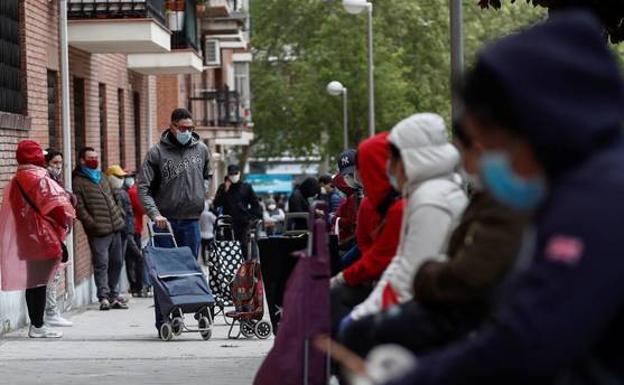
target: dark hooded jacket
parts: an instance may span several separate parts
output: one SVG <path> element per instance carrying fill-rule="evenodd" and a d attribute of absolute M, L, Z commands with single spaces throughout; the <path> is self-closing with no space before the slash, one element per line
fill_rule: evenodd
<path fill-rule="evenodd" d="M 360 176 L 366 195 L 361 205 L 357 223 L 358 229 L 358 245 L 362 253 L 361 258 L 344 270 L 343 275 L 348 285 L 371 284 L 379 278 L 396 253 L 400 237 L 404 203 L 390 185 L 386 171 L 386 164 L 388 160 L 388 133 L 386 132 L 369 139 L 361 143 L 358 150 L 358 168 Z M 369 245 L 360 245 L 361 233 L 359 227 L 366 229 L 371 241 Z"/>
<path fill-rule="evenodd" d="M 592 15 L 578 11 L 567 11 L 552 16 L 548 21 L 525 32 L 504 39 L 490 47 L 480 56 L 479 65 L 504 86 L 511 100 L 510 107 L 521 118 L 516 129 L 532 143 L 548 173 L 549 194 L 535 218 L 535 240 L 519 259 L 517 281 L 511 287 L 494 324 L 478 332 L 475 336 L 419 359 L 417 367 L 392 385 L 423 384 L 619 384 L 624 382 L 623 326 L 624 316 L 624 264 L 621 232 L 624 215 L 624 143 L 620 128 L 624 115 L 624 88 L 615 59 L 606 46 L 601 27 Z"/>
<path fill-rule="evenodd" d="M 206 190 L 204 182 L 211 179 L 210 153 L 208 148 L 201 140 L 198 134 L 194 133 L 190 142 L 186 145 L 181 145 L 167 129 L 161 136 L 160 142 L 152 147 L 148 152 L 138 175 L 138 190 L 140 199 L 147 215 L 153 220 L 158 214 L 170 219 L 198 219 L 204 208 L 204 201 Z"/>
<path fill-rule="evenodd" d="M 301 213 L 303 212 L 308 213 L 310 210 L 309 198 L 317 197 L 320 192 L 320 185 L 317 179 L 312 177 L 308 177 L 297 187 L 290 197 L 288 203 L 288 209 L 289 213 Z M 308 225 L 305 220 L 295 219 L 292 226 L 288 223 L 289 229 L 296 229 L 298 230 L 307 229 Z"/>

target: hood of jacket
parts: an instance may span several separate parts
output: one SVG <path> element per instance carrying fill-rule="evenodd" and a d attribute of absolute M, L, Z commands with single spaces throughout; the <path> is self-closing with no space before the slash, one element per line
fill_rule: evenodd
<path fill-rule="evenodd" d="M 451 178 L 460 158 L 459 152 L 448 140 L 445 124 L 441 116 L 431 113 L 419 113 L 411 116 L 396 124 L 388 137 L 388 141 L 399 149 L 404 166 L 409 185 L 413 186 L 436 177 L 447 177 Z"/>
<path fill-rule="evenodd" d="M 320 185 L 316 178 L 310 177 L 304 180 L 299 187 L 300 191 L 305 198 L 310 198 L 320 194 Z"/>
<path fill-rule="evenodd" d="M 615 140 L 621 133 L 621 124 L 624 119 L 624 87 L 615 57 L 607 47 L 600 22 L 590 13 L 576 9 L 555 13 L 545 22 L 520 33 L 509 36 L 488 47 L 480 56 L 474 71 L 482 74 L 472 81 L 474 88 L 489 95 L 485 96 L 490 104 L 507 103 L 511 120 L 516 123 L 515 129 L 528 139 L 549 175 L 554 176 L 564 172 L 585 159 L 596 150 Z M 494 86 L 487 89 L 487 82 Z M 470 86 L 470 78 L 465 87 Z"/>
<path fill-rule="evenodd" d="M 376 208 L 385 201 L 392 190 L 387 173 L 387 163 L 389 158 L 388 137 L 388 132 L 383 132 L 363 141 L 358 147 L 357 164 L 358 172 L 367 197 Z"/>
<path fill-rule="evenodd" d="M 167 129 L 161 134 L 160 141 L 164 146 L 177 148 L 182 147 L 192 147 L 197 145 L 201 141 L 201 137 L 195 132 L 192 133 L 192 137 L 190 142 L 186 145 L 182 145 L 174 139 L 173 135 L 169 135 L 172 131 L 169 129 Z"/>

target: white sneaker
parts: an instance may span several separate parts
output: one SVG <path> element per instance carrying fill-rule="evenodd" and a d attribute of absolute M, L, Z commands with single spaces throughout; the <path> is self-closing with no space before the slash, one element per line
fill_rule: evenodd
<path fill-rule="evenodd" d="M 44 319 L 44 323 L 49 326 L 56 327 L 71 327 L 73 326 L 73 322 L 68 320 L 64 318 L 58 314 L 55 314 L 50 316 L 46 315 L 45 315 Z"/>
<path fill-rule="evenodd" d="M 29 338 L 61 338 L 63 335 L 63 333 L 49 328 L 44 324 L 42 327 L 38 328 L 31 325 L 29 331 Z"/>

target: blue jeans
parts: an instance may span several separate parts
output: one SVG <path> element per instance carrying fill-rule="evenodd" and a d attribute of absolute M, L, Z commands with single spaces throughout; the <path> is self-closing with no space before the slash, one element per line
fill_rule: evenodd
<path fill-rule="evenodd" d="M 173 231 L 176 242 L 179 247 L 187 246 L 191 249 L 196 259 L 199 253 L 201 242 L 201 235 L 200 231 L 199 220 L 193 219 L 180 220 L 170 219 L 171 226 Z M 158 330 L 164 321 L 157 298 L 156 290 L 154 291 L 155 325 Z M 169 248 L 174 248 L 173 240 L 170 237 L 160 236 L 156 236 L 154 240 L 156 247 Z M 166 230 L 155 228 L 155 233 L 167 233 L 169 230 Z"/>

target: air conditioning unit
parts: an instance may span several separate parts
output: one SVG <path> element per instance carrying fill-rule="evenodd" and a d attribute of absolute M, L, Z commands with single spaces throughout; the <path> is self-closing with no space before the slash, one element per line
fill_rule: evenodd
<path fill-rule="evenodd" d="M 205 66 L 216 67 L 221 67 L 221 58 L 220 41 L 217 39 L 206 39 L 204 48 L 204 62 Z"/>

